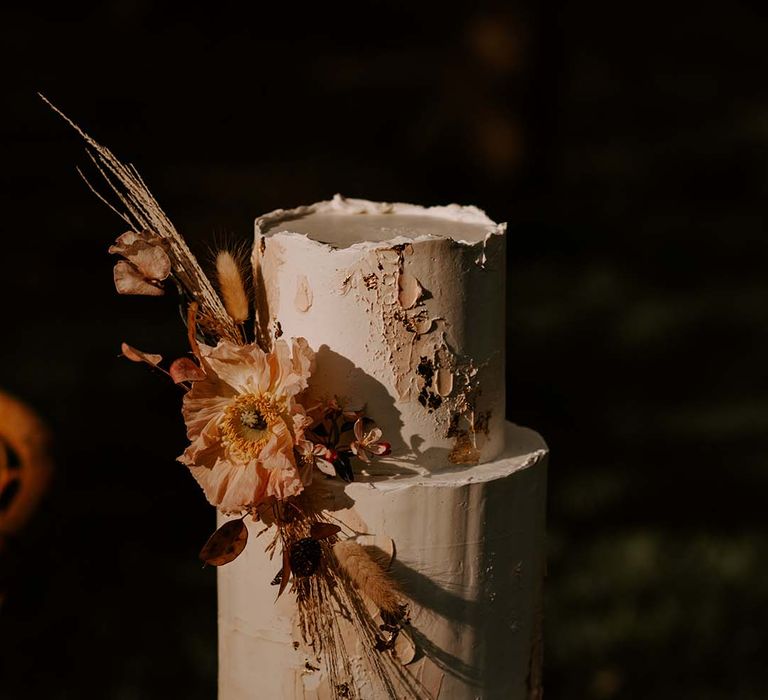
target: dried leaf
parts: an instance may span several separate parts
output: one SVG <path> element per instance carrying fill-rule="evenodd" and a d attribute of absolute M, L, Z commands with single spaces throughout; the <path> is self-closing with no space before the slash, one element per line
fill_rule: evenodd
<path fill-rule="evenodd" d="M 404 665 L 411 663 L 416 658 L 416 646 L 412 639 L 405 629 L 400 629 L 395 636 L 393 647 L 393 651 L 398 660 Z"/>
<path fill-rule="evenodd" d="M 333 463 L 327 460 L 320 458 L 316 458 L 315 464 L 319 470 L 321 472 L 327 476 L 334 477 L 338 474 Z"/>
<path fill-rule="evenodd" d="M 342 529 L 337 525 L 332 523 L 316 522 L 311 525 L 310 531 L 310 535 L 313 539 L 320 540 L 329 538 L 337 534 Z"/>
<path fill-rule="evenodd" d="M 241 554 L 247 544 L 248 534 L 247 526 L 243 520 L 237 519 L 225 523 L 210 537 L 200 552 L 199 557 L 204 563 L 216 566 L 220 566 L 231 562 Z"/>
<path fill-rule="evenodd" d="M 148 281 L 142 273 L 133 265 L 127 261 L 121 260 L 116 263 L 113 272 L 113 277 L 116 289 L 119 294 L 132 295 L 162 296 L 165 292 L 162 286 Z"/>
<path fill-rule="evenodd" d="M 169 368 L 169 372 L 174 382 L 178 384 L 187 381 L 191 382 L 204 380 L 206 376 L 205 372 L 194 362 L 189 358 L 182 357 L 174 361 Z"/>
<path fill-rule="evenodd" d="M 280 582 L 280 587 L 277 596 L 278 599 L 282 594 L 287 586 L 291 574 L 290 557 L 287 548 L 283 548 L 283 565 Z"/>
<path fill-rule="evenodd" d="M 134 362 L 143 362 L 156 367 L 162 360 L 162 356 L 158 354 L 146 353 L 135 348 L 123 342 L 121 345 L 121 350 L 124 357 Z"/>
<path fill-rule="evenodd" d="M 196 336 L 197 316 L 199 304 L 193 301 L 189 305 L 187 309 L 187 330 L 190 347 L 194 355 L 204 364 L 200 351 Z"/>
<path fill-rule="evenodd" d="M 341 478 L 344 481 L 349 483 L 354 481 L 354 473 L 352 469 L 350 457 L 349 453 L 343 451 L 338 453 L 338 458 L 333 464 L 337 476 Z"/>
<path fill-rule="evenodd" d="M 109 253 L 121 255 L 138 269 L 145 279 L 161 281 L 170 276 L 171 268 L 171 261 L 164 249 L 162 239 L 154 233 L 147 231 L 140 232 L 128 231 L 117 238 L 116 242 L 109 249 Z"/>

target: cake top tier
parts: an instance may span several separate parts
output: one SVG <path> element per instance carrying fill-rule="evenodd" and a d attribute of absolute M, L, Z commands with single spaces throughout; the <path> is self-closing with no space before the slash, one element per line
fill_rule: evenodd
<path fill-rule="evenodd" d="M 261 337 L 304 337 L 317 354 L 309 390 L 314 400 L 337 396 L 348 406 L 362 408 L 377 422 L 392 447 L 389 473 L 400 474 L 415 470 L 432 472 L 458 464 L 476 464 L 494 460 L 504 449 L 504 335 L 505 225 L 492 222 L 480 209 L 455 205 L 432 207 L 346 199 L 338 195 L 332 200 L 268 214 L 256 219 L 256 238 L 253 252 Z"/>
<path fill-rule="evenodd" d="M 281 233 L 305 234 L 311 240 L 337 248 L 344 248 L 389 242 L 396 243 L 434 238 L 449 238 L 468 245 L 482 244 L 490 235 L 503 233 L 505 226 L 494 223 L 480 209 L 455 205 L 428 207 L 399 203 L 382 203 L 356 199 L 348 199 L 336 194 L 333 200 L 289 210 L 278 210 L 259 219 L 257 225 L 263 235 L 270 236 Z"/>

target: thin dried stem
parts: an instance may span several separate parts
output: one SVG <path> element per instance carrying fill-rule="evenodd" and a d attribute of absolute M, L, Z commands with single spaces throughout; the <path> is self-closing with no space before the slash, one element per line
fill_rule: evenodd
<path fill-rule="evenodd" d="M 150 230 L 166 241 L 175 277 L 188 294 L 200 304 L 200 319 L 207 322 L 207 330 L 213 334 L 236 343 L 241 343 L 241 336 L 236 325 L 225 309 L 224 305 L 185 242 L 147 187 L 134 166 L 123 164 L 109 149 L 98 143 L 39 92 L 41 98 L 51 109 L 62 117 L 86 142 L 89 155 L 101 175 L 123 205 L 126 211 L 121 212 L 113 206 L 85 179 L 90 189 L 126 222 L 137 230 Z"/>

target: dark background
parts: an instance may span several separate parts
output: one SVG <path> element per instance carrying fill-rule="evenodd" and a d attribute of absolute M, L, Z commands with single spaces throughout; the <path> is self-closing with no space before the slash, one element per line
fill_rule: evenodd
<path fill-rule="evenodd" d="M 0 698 L 213 698 L 215 693 L 215 573 L 201 569 L 195 554 L 213 526 L 213 512 L 176 456 L 185 446 L 178 391 L 144 368 L 117 358 L 121 340 L 173 358 L 186 349 L 173 301 L 117 297 L 106 247 L 125 227 L 88 192 L 73 168 L 88 164 L 78 138 L 34 94 L 39 89 L 118 155 L 136 164 L 169 215 L 203 258 L 215 239 L 249 240 L 257 213 L 343 194 L 423 203 L 472 202 L 509 225 L 508 417 L 539 430 L 551 445 L 545 679 L 547 698 L 766 698 L 768 542 L 764 525 L 768 466 L 766 187 L 768 180 L 768 22 L 764 13 L 741 3 L 490 2 L 443 5 L 375 2 L 284 7 L 277 11 L 225 1 L 198 10 L 134 0 L 51 8 L 30 3 L 2 11 L 2 167 L 0 189 L 0 386 L 35 405 L 57 434 L 57 483 L 19 546 L 15 581 L 0 611 Z"/>

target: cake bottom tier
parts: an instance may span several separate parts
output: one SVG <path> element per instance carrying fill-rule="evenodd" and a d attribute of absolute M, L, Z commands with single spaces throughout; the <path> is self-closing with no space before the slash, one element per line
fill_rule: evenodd
<path fill-rule="evenodd" d="M 239 558 L 218 570 L 219 640 L 219 700 L 272 699 L 289 700 L 349 697 L 376 700 L 390 697 L 447 700 L 539 698 L 540 692 L 541 630 L 541 597 L 545 556 L 545 509 L 547 448 L 538 433 L 508 423 L 504 457 L 491 463 L 450 469 L 434 475 L 357 482 L 328 490 L 327 505 L 337 518 L 375 543 L 393 541 L 396 553 L 390 570 L 409 602 L 410 623 L 405 629 L 417 652 L 411 663 L 399 666 L 399 675 L 386 690 L 364 664 L 365 650 L 351 627 L 347 630 L 346 661 L 353 671 L 352 687 L 332 688 L 326 660 L 305 646 L 298 628 L 295 597 L 288 591 L 275 602 L 276 588 L 269 585 L 280 565 L 263 551 L 267 541 L 255 538 L 263 524 L 249 521 L 249 544 Z"/>

